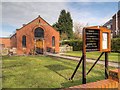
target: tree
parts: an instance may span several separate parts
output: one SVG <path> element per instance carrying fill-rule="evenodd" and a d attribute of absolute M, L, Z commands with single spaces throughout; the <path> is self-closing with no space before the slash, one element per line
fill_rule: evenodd
<path fill-rule="evenodd" d="M 61 40 L 65 40 L 68 39 L 68 38 L 66 34 L 67 33 L 62 33 L 61 36 Z"/>
<path fill-rule="evenodd" d="M 67 12 L 67 18 L 68 16 L 67 20 L 68 18 L 67 23 L 67 27 L 68 25 L 67 30 L 68 39 L 73 38 L 73 22 L 71 18 L 70 12 Z"/>
<path fill-rule="evenodd" d="M 58 30 L 58 23 L 54 23 L 52 26 L 57 30 Z"/>
<path fill-rule="evenodd" d="M 82 31 L 84 27 L 88 25 L 87 24 L 85 25 L 84 24 L 79 22 L 75 22 L 74 25 L 74 39 L 82 39 Z"/>
<path fill-rule="evenodd" d="M 58 30 L 56 31 L 59 31 L 61 36 L 67 35 L 68 40 L 69 39 L 73 38 L 73 29 L 72 31 L 73 27 L 73 22 L 71 17 L 70 12 L 66 12 L 65 10 L 62 10 L 59 16 L 58 20 L 59 21 L 54 24 L 53 25 L 54 28 Z M 66 37 L 65 36 L 65 38 L 66 38 Z M 63 37 L 63 39 L 64 39 L 64 38 Z"/>

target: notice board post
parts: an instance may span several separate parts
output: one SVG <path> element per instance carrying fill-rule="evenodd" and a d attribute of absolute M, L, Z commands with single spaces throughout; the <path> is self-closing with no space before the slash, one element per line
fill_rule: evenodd
<path fill-rule="evenodd" d="M 112 51 L 111 50 L 111 31 L 108 29 L 104 27 L 98 26 L 93 26 L 91 27 L 87 27 L 83 29 L 83 48 L 82 52 L 83 56 L 82 69 L 82 84 L 85 84 L 86 82 L 86 52 L 90 52 L 97 51 L 101 52 L 101 55 L 100 56 L 91 68 L 88 73 L 89 73 L 98 61 L 103 54 L 105 53 L 105 77 L 107 80 L 108 76 L 108 72 L 107 74 L 108 68 L 108 52 Z"/>
<path fill-rule="evenodd" d="M 83 57 L 82 66 L 82 84 L 86 84 L 86 46 L 85 48 L 86 44 L 85 41 L 86 43 L 86 41 L 85 37 L 86 39 L 85 30 L 83 30 L 83 48 L 82 53 Z"/>
<path fill-rule="evenodd" d="M 109 78 L 108 77 L 108 52 L 105 52 L 105 79 Z"/>

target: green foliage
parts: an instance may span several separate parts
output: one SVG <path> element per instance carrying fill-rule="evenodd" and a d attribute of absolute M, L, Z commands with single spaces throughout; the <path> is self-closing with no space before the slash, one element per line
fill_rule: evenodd
<path fill-rule="evenodd" d="M 111 47 L 112 51 L 119 52 L 120 52 L 120 38 L 113 38 L 111 43 Z"/>
<path fill-rule="evenodd" d="M 120 38 L 120 34 L 116 35 L 112 38 Z"/>
<path fill-rule="evenodd" d="M 82 50 L 82 41 L 80 40 L 65 40 L 67 41 L 62 41 L 61 45 L 62 43 L 62 45 L 67 44 L 71 46 L 73 46 L 73 51 L 78 51 Z"/>
<path fill-rule="evenodd" d="M 56 29 L 60 32 L 60 35 L 62 35 L 62 33 L 65 33 L 67 35 L 67 39 L 70 39 L 73 38 L 73 30 L 72 29 L 73 28 L 73 22 L 70 14 L 70 12 L 67 12 L 64 10 L 61 11 L 60 15 L 59 15 L 58 22 L 55 23 L 55 24 L 53 24 L 53 27 Z M 62 36 L 61 37 L 62 37 Z"/>
<path fill-rule="evenodd" d="M 58 29 L 58 23 L 57 22 L 53 24 L 52 27 L 54 27 L 57 31 Z"/>
<path fill-rule="evenodd" d="M 82 40 L 77 40 L 79 39 L 75 40 L 66 40 L 62 41 L 61 45 L 62 43 L 62 45 L 67 44 L 71 46 L 73 46 L 73 51 L 78 51 L 82 50 Z M 112 38 L 111 45 L 111 51 L 118 52 L 120 52 L 120 38 L 114 38 L 113 40 Z"/>

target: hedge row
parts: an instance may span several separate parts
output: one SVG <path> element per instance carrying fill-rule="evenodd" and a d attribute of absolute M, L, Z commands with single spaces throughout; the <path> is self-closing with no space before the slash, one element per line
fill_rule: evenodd
<path fill-rule="evenodd" d="M 116 38 L 112 39 L 111 43 L 111 47 L 112 51 L 116 52 L 120 52 L 120 38 Z"/>
<path fill-rule="evenodd" d="M 82 41 L 80 40 L 65 40 L 67 41 L 62 41 L 61 45 L 62 44 L 63 45 L 67 44 L 71 46 L 73 46 L 73 51 L 78 51 L 82 50 Z M 116 52 L 120 52 L 120 38 L 115 38 L 111 40 L 111 47 L 112 51 Z"/>
<path fill-rule="evenodd" d="M 73 51 L 78 51 L 82 50 L 82 41 L 80 40 L 65 40 L 67 41 L 62 41 L 61 45 L 65 45 L 66 44 L 70 46 L 73 46 Z"/>

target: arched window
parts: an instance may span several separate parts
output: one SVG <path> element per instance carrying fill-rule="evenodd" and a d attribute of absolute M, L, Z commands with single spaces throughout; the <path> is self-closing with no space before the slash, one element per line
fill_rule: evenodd
<path fill-rule="evenodd" d="M 24 36 L 26 35 L 22 36 L 22 47 L 26 47 L 26 36 Z"/>
<path fill-rule="evenodd" d="M 52 40 L 52 46 L 55 46 L 55 37 L 53 35 Z"/>
<path fill-rule="evenodd" d="M 36 27 L 34 34 L 35 38 L 44 38 L 44 30 L 42 28 L 38 27 L 37 29 Z"/>

